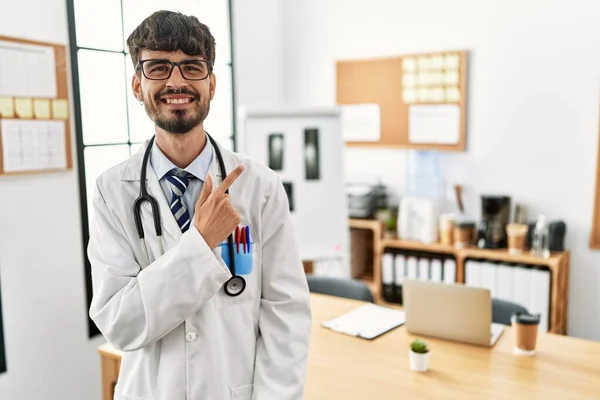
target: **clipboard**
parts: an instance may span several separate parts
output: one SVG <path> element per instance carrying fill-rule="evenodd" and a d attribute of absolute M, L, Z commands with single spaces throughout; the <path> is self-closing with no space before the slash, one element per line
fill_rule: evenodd
<path fill-rule="evenodd" d="M 350 336 L 371 340 L 389 331 L 402 325 L 406 322 L 406 317 L 404 311 L 368 303 L 340 316 L 324 322 L 320 325 L 325 328 Z"/>

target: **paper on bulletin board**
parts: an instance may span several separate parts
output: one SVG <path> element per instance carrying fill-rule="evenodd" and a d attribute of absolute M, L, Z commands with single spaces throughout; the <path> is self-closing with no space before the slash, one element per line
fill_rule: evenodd
<path fill-rule="evenodd" d="M 10 96 L 28 98 L 38 97 L 41 98 L 57 98 L 56 66 L 54 51 L 53 47 L 25 44 L 19 44 L 6 41 L 0 41 L 0 97 L 5 96 Z"/>
<path fill-rule="evenodd" d="M 408 123 L 409 131 L 409 142 L 415 144 L 458 144 L 460 140 L 460 109 L 458 105 L 450 104 L 442 105 L 411 105 L 409 108 L 409 119 Z"/>
<path fill-rule="evenodd" d="M 344 141 L 371 142 L 375 142 L 380 140 L 381 131 L 380 112 L 380 108 L 379 104 L 372 104 L 361 104 L 345 105 L 341 107 L 341 117 L 342 133 Z"/>
<path fill-rule="evenodd" d="M 62 169 L 67 168 L 67 160 L 65 146 L 65 121 L 44 121 L 9 119 L 1 119 L 0 124 L 0 129 L 2 133 L 3 172 L 14 172 Z"/>

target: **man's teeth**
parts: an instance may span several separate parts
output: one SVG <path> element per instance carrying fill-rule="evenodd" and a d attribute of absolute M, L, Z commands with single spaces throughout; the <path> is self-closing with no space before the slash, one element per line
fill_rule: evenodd
<path fill-rule="evenodd" d="M 183 98 L 173 99 L 167 98 L 166 101 L 167 104 L 183 104 L 191 102 L 192 99 L 190 98 Z"/>

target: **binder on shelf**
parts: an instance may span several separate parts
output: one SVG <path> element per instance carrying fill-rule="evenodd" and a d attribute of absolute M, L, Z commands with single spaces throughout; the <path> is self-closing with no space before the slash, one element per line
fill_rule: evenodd
<path fill-rule="evenodd" d="M 390 253 L 384 253 L 382 256 L 382 275 L 383 297 L 384 301 L 393 302 L 395 294 L 394 269 L 394 254 Z"/>
<path fill-rule="evenodd" d="M 418 279 L 418 265 L 417 258 L 413 256 L 409 256 L 408 258 L 407 256 L 407 277 L 410 279 Z"/>
<path fill-rule="evenodd" d="M 395 277 L 394 275 L 395 282 L 395 286 L 394 284 L 395 291 L 393 299 L 393 302 L 397 303 L 402 304 L 403 300 L 403 294 L 402 287 L 406 274 L 406 257 L 400 253 L 395 256 Z"/>
<path fill-rule="evenodd" d="M 448 258 L 444 260 L 443 269 L 443 280 L 445 283 L 452 284 L 456 283 L 456 263 L 454 259 Z"/>
<path fill-rule="evenodd" d="M 418 259 L 418 275 L 420 280 L 422 280 L 426 281 L 430 280 L 430 262 L 428 257 L 422 256 Z"/>
<path fill-rule="evenodd" d="M 430 267 L 430 273 L 431 273 L 430 277 L 432 281 L 437 282 L 442 282 L 443 271 L 442 268 L 442 260 L 439 258 L 434 258 L 431 260 Z"/>

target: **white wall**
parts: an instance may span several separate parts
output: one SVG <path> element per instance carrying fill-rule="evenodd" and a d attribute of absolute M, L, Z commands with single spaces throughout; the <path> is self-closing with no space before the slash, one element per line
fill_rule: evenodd
<path fill-rule="evenodd" d="M 0 399 L 10 400 L 55 399 L 100 399 L 100 360 L 96 350 L 102 340 L 88 340 L 79 196 L 77 172 L 73 170 L 65 173 L 0 178 L 0 276 L 8 372 L 0 374 Z M 12 2 L 4 4 L 0 16 L 0 35 L 68 44 L 68 31 L 65 0 L 37 0 L 26 2 Z"/>
<path fill-rule="evenodd" d="M 587 249 L 591 225 L 595 167 L 597 153 L 600 65 L 600 3 L 588 1 L 509 0 L 505 1 L 447 0 L 305 0 L 301 2 L 284 2 L 283 15 L 285 101 L 292 104 L 325 105 L 335 104 L 335 63 L 337 59 L 363 58 L 451 49 L 468 49 L 471 53 L 469 85 L 468 151 L 461 154 L 449 154 L 442 157 L 443 170 L 450 184 L 461 183 L 465 185 L 467 211 L 480 216 L 478 196 L 482 193 L 507 193 L 513 200 L 526 203 L 532 214 L 546 213 L 552 218 L 563 218 L 568 225 L 567 246 L 572 251 L 569 288 L 568 331 L 570 335 L 600 340 L 600 319 L 598 315 L 600 300 L 600 253 Z M 346 154 L 347 173 L 366 172 L 381 176 L 401 192 L 403 186 L 406 151 L 347 149 Z"/>
<path fill-rule="evenodd" d="M 282 26 L 282 2 L 278 0 L 233 0 L 232 14 L 233 18 L 234 48 L 234 72 L 236 104 L 241 105 L 251 106 L 272 105 L 282 102 L 284 86 L 283 77 L 283 39 L 281 34 Z"/>

